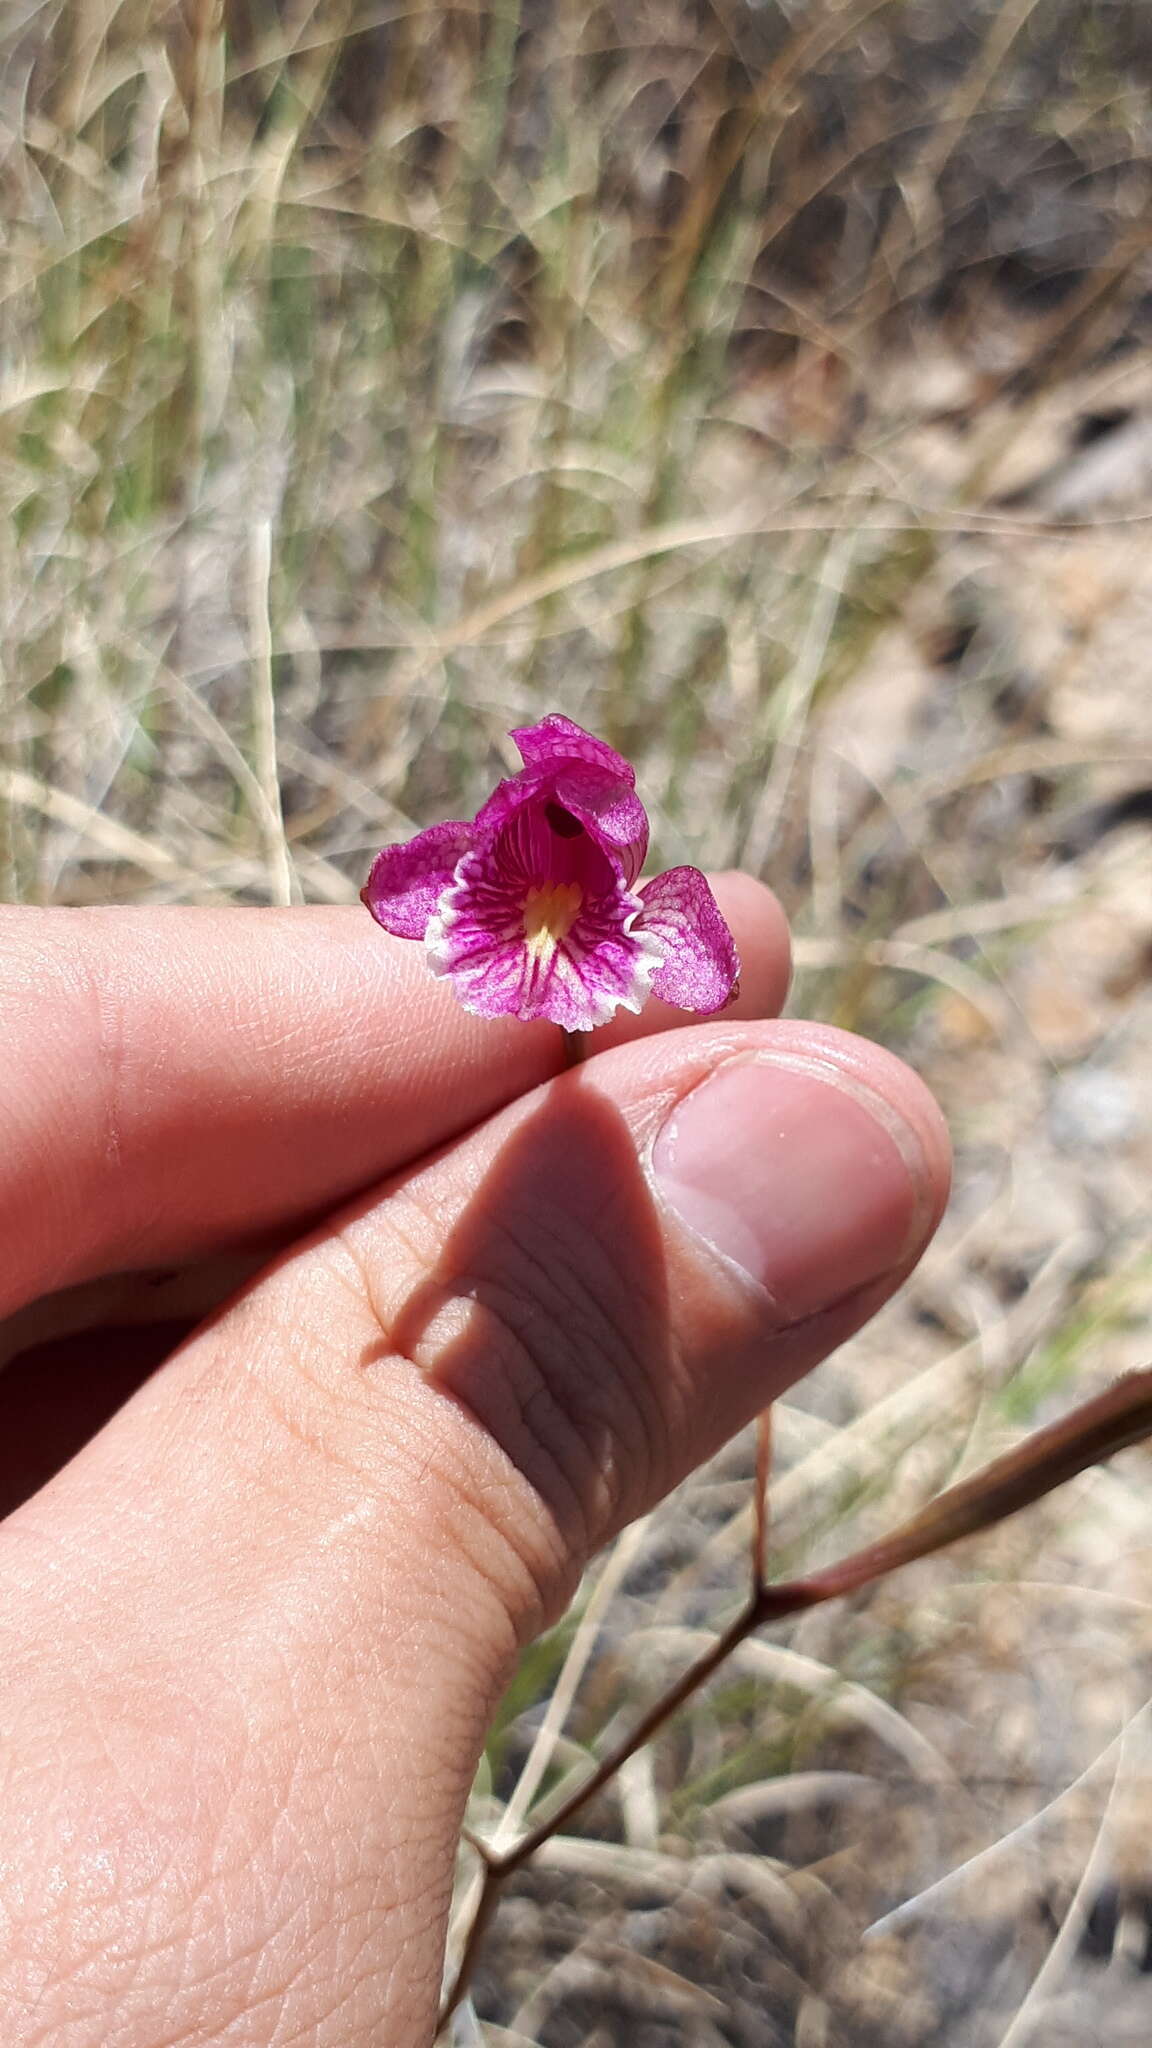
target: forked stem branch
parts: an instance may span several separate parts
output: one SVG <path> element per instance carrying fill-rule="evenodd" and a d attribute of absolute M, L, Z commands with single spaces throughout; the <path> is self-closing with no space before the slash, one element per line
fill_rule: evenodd
<path fill-rule="evenodd" d="M 1081 1471 L 1152 1435 L 1152 1369 L 1129 1374 L 1058 1422 L 1041 1429 L 971 1478 L 949 1488 L 895 1533 L 804 1579 L 771 1585 L 763 1582 L 766 1511 L 763 1505 L 768 1435 L 762 1424 L 758 1441 L 753 1587 L 745 1606 L 718 1638 L 644 1714 L 630 1734 L 597 1765 L 587 1779 L 508 1850 L 497 1855 L 468 1834 L 484 1865 L 481 1893 L 439 2021 L 442 2029 L 463 1997 L 504 1881 L 549 1839 L 559 1832 L 719 1669 L 740 1644 L 760 1626 L 857 1591 L 905 1565 L 996 1524 L 1046 1495 Z"/>

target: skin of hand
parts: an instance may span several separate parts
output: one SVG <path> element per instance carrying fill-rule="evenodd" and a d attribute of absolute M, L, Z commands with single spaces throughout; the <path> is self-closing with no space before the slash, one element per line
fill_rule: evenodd
<path fill-rule="evenodd" d="M 18 1316 L 53 1291 L 257 1249 L 263 1268 L 184 1342 L 46 1485 L 21 1465 L 23 1400 L 69 1450 L 69 1395 L 116 1370 L 117 1337 L 90 1332 L 42 1355 L 48 1395 L 21 1362 L 1 1379 L 0 1482 L 15 1508 L 0 1525 L 0 1696 L 6 1771 L 0 1810 L 0 2007 L 5 2048 L 421 2047 L 432 2039 L 458 1828 L 487 1724 L 521 1644 L 560 1613 L 590 1555 L 867 1319 L 899 1287 L 937 1224 L 948 1189 L 947 1138 L 923 1085 L 886 1051 L 826 1027 L 774 1020 L 788 984 L 787 934 L 775 899 L 745 876 L 715 882 L 746 966 L 738 1006 L 695 1025 L 657 1005 L 598 1034 L 586 1063 L 567 1071 L 554 1027 L 469 1018 L 410 945 L 388 939 L 358 910 L 0 911 L 0 1002 L 3 1008 L 0 1313 Z"/>

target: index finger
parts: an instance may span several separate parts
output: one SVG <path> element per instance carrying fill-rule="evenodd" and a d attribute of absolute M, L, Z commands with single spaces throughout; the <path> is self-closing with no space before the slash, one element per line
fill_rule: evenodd
<path fill-rule="evenodd" d="M 555 1072 L 564 1061 L 561 1035 L 552 1025 L 472 1018 L 428 971 L 421 946 L 388 938 L 359 908 L 34 910 L 0 909 L 0 1000 L 5 1046 L 0 1102 L 5 1137 L 0 1162 L 0 1311 L 101 1272 L 182 1262 L 226 1245 L 249 1243 L 318 1214 L 371 1181 L 446 1141 Z M 745 961 L 744 990 L 734 1015 L 774 1015 L 787 987 L 788 947 L 784 917 L 771 893 L 745 876 L 718 877 L 716 889 Z M 653 1005 L 647 1029 L 687 1020 Z M 596 1038 L 611 1044 L 615 1026 Z"/>

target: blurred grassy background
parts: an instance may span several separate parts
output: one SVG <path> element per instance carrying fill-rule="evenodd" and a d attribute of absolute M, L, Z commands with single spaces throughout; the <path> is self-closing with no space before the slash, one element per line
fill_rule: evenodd
<path fill-rule="evenodd" d="M 67 7 L 13 3 L 0 24 L 0 661 L 0 894 L 23 902 L 352 901 L 376 845 L 482 799 L 517 721 L 560 707 L 631 753 L 654 816 L 657 860 L 747 864 L 777 886 L 798 931 L 796 1007 L 884 1038 L 941 1093 L 958 1142 L 957 1197 L 939 1244 L 903 1301 L 781 1408 L 774 1515 L 782 1571 L 874 1533 L 1056 1405 L 1147 1356 L 1152 1095 L 1152 726 L 1147 649 L 1152 617 L 1152 18 L 1145 0 L 474 0 L 472 5 L 77 0 Z M 1147 2041 L 1142 1711 L 1149 1684 L 1147 1458 L 1137 1451 L 983 1545 L 749 1649 L 584 1822 L 516 1883 L 476 1987 L 491 2042 L 1011 2048 Z M 751 1447 L 741 1443 L 606 1560 L 580 1614 L 528 1660 L 493 1747 L 476 1817 L 496 1826 L 527 1759 L 547 1792 L 729 1611 L 742 1583 Z M 991 1859 L 862 1942 L 861 1929 L 985 1849 Z M 1007 1835 L 1087 1771 L 1082 1790 L 1021 1836 Z M 565 1730 L 541 1721 L 557 1682 L 574 1695 Z"/>

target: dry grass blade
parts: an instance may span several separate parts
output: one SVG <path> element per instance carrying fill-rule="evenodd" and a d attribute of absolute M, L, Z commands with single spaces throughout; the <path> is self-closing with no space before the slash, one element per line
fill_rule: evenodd
<path fill-rule="evenodd" d="M 1025 2048 L 1025 2043 L 1041 2040 L 1046 2000 L 1071 1962 L 1081 1942 L 1096 1895 L 1109 1874 L 1116 1803 L 1125 1781 L 1125 1759 L 1131 1732 L 1127 1729 L 1121 1736 L 1106 1803 L 1093 1846 L 1051 1947 L 1025 1998 L 999 2041 L 998 2048 Z"/>
<path fill-rule="evenodd" d="M 644 1521 L 635 1523 L 616 1540 L 582 1613 L 542 1721 L 512 1795 L 487 1848 L 491 1855 L 498 1857 L 518 1833 L 552 1761 L 557 1740 L 593 1652 L 603 1616 L 643 1547 L 646 1534 Z"/>
<path fill-rule="evenodd" d="M 0 770 L 0 787 L 8 801 L 68 826 L 107 857 L 132 864 L 159 880 L 194 888 L 199 879 L 167 849 L 65 791 L 51 788 L 37 778 L 18 769 Z"/>
<path fill-rule="evenodd" d="M 966 1886 L 982 1884 L 1002 1862 L 1033 1841 L 1065 1811 L 1108 1776 L 1116 1783 L 1121 1754 L 1126 1736 L 1138 1728 L 1146 1726 L 1149 1710 L 1143 1708 L 1092 1762 L 1082 1774 L 1045 1805 L 962 1864 L 876 1920 L 865 1932 L 867 1940 L 882 1940 L 919 1918 L 933 1911 Z"/>
<path fill-rule="evenodd" d="M 257 816 L 268 860 L 270 901 L 287 906 L 298 899 L 290 851 L 284 829 L 277 753 L 270 603 L 272 548 L 271 524 L 267 519 L 254 522 L 249 537 L 249 620 L 252 639 L 252 682 L 254 774 L 262 799 Z"/>

